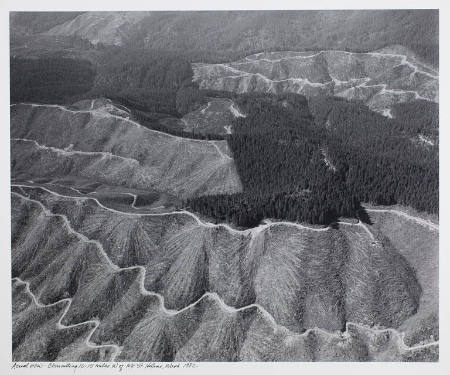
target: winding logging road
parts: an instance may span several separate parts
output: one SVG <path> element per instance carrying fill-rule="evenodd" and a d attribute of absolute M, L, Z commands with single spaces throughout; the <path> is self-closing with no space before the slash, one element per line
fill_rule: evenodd
<path fill-rule="evenodd" d="M 211 298 L 226 312 L 231 314 L 253 308 L 258 309 L 264 318 L 272 328 L 274 332 L 278 332 L 296 336 L 306 335 L 312 331 L 321 332 L 331 336 L 342 337 L 342 333 L 332 333 L 319 328 L 309 329 L 300 334 L 293 333 L 285 327 L 278 324 L 273 317 L 264 307 L 256 303 L 239 308 L 235 308 L 226 304 L 217 293 L 207 292 L 194 302 L 179 310 L 173 310 L 165 308 L 164 296 L 160 294 L 146 289 L 144 284 L 146 271 L 143 266 L 133 266 L 121 268 L 112 262 L 99 241 L 90 239 L 73 228 L 67 216 L 60 214 L 54 214 L 39 201 L 13 191 L 15 196 L 38 205 L 46 215 L 60 218 L 69 232 L 75 235 L 83 242 L 94 244 L 99 250 L 113 272 L 123 272 L 129 270 L 139 270 L 139 288 L 141 294 L 155 296 L 159 301 L 161 310 L 165 315 L 173 316 L 193 307 L 205 298 Z M 79 200 L 92 200 L 101 208 L 121 215 L 144 216 L 187 215 L 195 219 L 198 224 L 207 227 L 222 227 L 234 233 L 251 234 L 252 239 L 259 233 L 272 226 L 281 225 L 291 226 L 312 231 L 327 231 L 331 227 L 315 228 L 289 222 L 268 222 L 255 228 L 239 231 L 225 224 L 214 224 L 202 221 L 193 213 L 186 211 L 179 211 L 153 214 L 149 213 L 133 213 L 121 211 L 105 206 L 96 198 L 89 196 L 73 196 L 61 194 L 42 186 L 12 183 L 11 187 L 39 189 L 61 198 Z M 41 304 L 31 290 L 28 282 L 15 277 L 13 281 L 26 285 L 26 292 L 32 297 L 33 301 L 38 308 L 43 308 L 65 302 L 66 306 L 63 313 L 57 323 L 57 329 L 66 329 L 86 324 L 93 324 L 94 326 L 85 340 L 85 344 L 90 348 L 110 348 L 114 352 L 109 361 L 114 361 L 123 349 L 116 344 L 100 345 L 91 342 L 90 339 L 101 322 L 97 320 L 90 320 L 72 325 L 66 326 L 61 323 L 71 306 L 72 298 L 66 298 L 48 305 Z M 347 322 L 344 337 L 347 333 L 348 327 L 353 326 L 376 333 L 389 332 L 394 335 L 399 346 L 404 351 L 421 349 L 426 347 L 439 345 L 439 341 L 411 347 L 407 346 L 404 342 L 402 333 L 394 329 L 376 329 L 364 326 L 357 323 Z M 423 219 L 409 215 L 397 210 L 379 209 L 366 209 L 370 212 L 388 212 L 399 215 L 435 230 L 439 230 L 438 226 Z M 360 226 L 367 232 L 371 240 L 376 240 L 367 226 L 360 222 L 355 224 L 346 222 L 338 222 L 342 225 Z M 135 207 L 136 195 L 129 193 L 124 193 L 134 197 L 131 207 Z M 71 190 L 83 194 L 75 188 Z"/>

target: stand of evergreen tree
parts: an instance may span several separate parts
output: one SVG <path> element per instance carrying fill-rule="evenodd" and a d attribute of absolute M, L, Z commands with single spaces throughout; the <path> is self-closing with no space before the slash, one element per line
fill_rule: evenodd
<path fill-rule="evenodd" d="M 229 221 L 239 226 L 248 227 L 255 226 L 264 218 L 272 218 L 296 221 L 304 221 L 316 224 L 328 224 L 340 216 L 355 216 L 360 206 L 359 201 L 348 188 L 342 175 L 331 170 L 324 162 L 320 145 L 323 132 L 316 125 L 309 111 L 307 101 L 303 96 L 292 94 L 281 95 L 259 94 L 247 94 L 236 97 L 237 104 L 248 116 L 237 119 L 234 128 L 234 132 L 228 139 L 243 186 L 243 193 L 239 194 L 200 197 L 188 200 L 187 204 L 191 209 L 214 218 L 218 221 Z"/>
<path fill-rule="evenodd" d="M 394 107 L 397 118 L 389 119 L 370 110 L 365 105 L 336 98 L 313 98 L 308 101 L 301 95 L 242 94 L 233 98 L 247 117 L 235 119 L 234 133 L 227 138 L 243 185 L 243 192 L 239 194 L 206 196 L 189 199 L 185 204 L 191 209 L 213 218 L 218 222 L 227 221 L 242 227 L 251 227 L 257 225 L 265 218 L 283 219 L 293 221 L 303 221 L 315 224 L 328 224 L 340 217 L 357 216 L 362 201 L 386 205 L 401 204 L 432 213 L 438 213 L 438 148 L 426 148 L 413 141 L 420 134 L 438 137 L 437 105 L 426 102 L 416 102 L 410 105 L 400 104 Z M 409 106 L 420 108 L 412 120 Z M 333 166 L 325 164 L 325 156 Z"/>

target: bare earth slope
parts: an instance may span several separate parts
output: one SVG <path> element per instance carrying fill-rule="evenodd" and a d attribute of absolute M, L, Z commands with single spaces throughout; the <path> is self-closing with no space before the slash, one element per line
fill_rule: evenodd
<path fill-rule="evenodd" d="M 92 334 L 98 326 L 99 322 L 95 320 L 91 320 L 68 326 L 62 324 L 61 321 L 64 315 L 70 307 L 71 299 L 65 299 L 58 301 L 53 304 L 42 305 L 29 289 L 29 284 L 14 278 L 12 287 L 13 321 L 13 328 L 14 332 L 12 346 L 14 356 L 19 359 L 24 358 L 28 361 L 110 361 L 117 350 L 116 345 L 96 345 L 89 342 Z"/>
<path fill-rule="evenodd" d="M 397 243 L 383 240 L 383 228 L 375 224 L 369 228 L 362 224 L 341 223 L 335 228 L 314 228 L 292 223 L 268 223 L 248 231 L 237 231 L 227 226 L 204 223 L 191 213 L 142 214 L 137 211 L 120 212 L 80 193 L 62 194 L 42 186 L 22 184 L 13 186 L 12 199 L 12 271 L 17 283 L 28 282 L 29 289 L 17 294 L 24 300 L 23 292 L 37 296 L 33 308 L 44 311 L 38 321 L 43 323 L 52 319 L 44 306 L 66 299 L 71 304 L 62 315 L 55 315 L 54 322 L 69 326 L 91 321 L 98 326 L 89 338 L 89 350 L 101 350 L 95 345 L 102 345 L 103 355 L 110 355 L 117 360 L 149 361 L 164 360 L 436 360 L 437 342 L 420 338 L 421 345 L 411 349 L 403 343 L 402 332 L 408 337 L 408 345 L 415 345 L 420 323 L 411 318 L 435 291 L 435 285 L 423 284 L 421 262 L 409 263 L 411 255 L 396 248 Z M 81 357 L 79 344 L 60 345 L 52 358 L 69 358 L 76 360 Z M 20 348 L 35 348 L 38 343 L 26 335 L 20 341 Z M 423 248 L 433 244 L 410 248 L 410 252 L 426 251 L 432 263 L 435 250 Z M 14 360 L 27 360 L 27 351 L 14 351 Z M 420 227 L 432 236 L 437 236 L 438 231 Z M 374 325 L 390 328 L 384 330 L 369 328 Z M 15 313 L 27 322 L 32 318 Z M 49 324 L 48 334 L 56 335 Z"/>
<path fill-rule="evenodd" d="M 235 119 L 241 117 L 247 117 L 232 100 L 224 98 L 208 98 L 206 104 L 196 110 L 189 112 L 180 119 L 176 118 L 168 118 L 160 120 L 165 126 L 175 127 L 175 129 L 181 129 L 187 132 L 194 132 L 198 133 L 224 135 L 233 133 L 233 124 Z"/>
<path fill-rule="evenodd" d="M 367 53 L 353 53 L 342 51 L 294 52 L 290 51 L 259 53 L 234 62 L 219 64 L 211 64 L 199 63 L 193 64 L 195 82 L 199 84 L 200 88 L 239 92 L 264 92 L 277 93 L 288 92 L 299 93 L 307 96 L 322 95 L 335 95 L 350 99 L 363 100 L 371 109 L 384 113 L 395 103 L 419 99 L 438 102 L 438 72 L 419 61 L 403 49 L 396 48 Z"/>
<path fill-rule="evenodd" d="M 384 210 L 367 210 L 374 223 L 373 228 L 378 237 L 385 243 L 389 243 L 397 249 L 408 261 L 415 271 L 418 283 L 428 286 L 422 290 L 418 312 L 405 321 L 401 326 L 406 329 L 405 343 L 412 343 L 425 342 L 429 340 L 435 340 L 439 338 L 438 322 L 439 318 L 439 267 L 438 263 L 439 255 L 439 237 L 437 233 L 438 224 L 432 223 L 425 219 L 417 218 L 401 211 L 388 209 Z M 418 328 L 408 329 L 413 326 Z"/>
<path fill-rule="evenodd" d="M 12 148 L 11 158 L 13 177 L 24 179 L 45 178 L 56 178 L 66 176 L 82 177 L 106 184 L 171 193 L 181 198 L 205 194 L 233 193 L 241 191 L 242 187 L 226 141 L 207 141 L 182 138 L 148 129 L 128 119 L 126 112 L 102 100 L 82 103 L 72 108 L 54 105 L 20 104 L 11 107 L 11 132 Z"/>

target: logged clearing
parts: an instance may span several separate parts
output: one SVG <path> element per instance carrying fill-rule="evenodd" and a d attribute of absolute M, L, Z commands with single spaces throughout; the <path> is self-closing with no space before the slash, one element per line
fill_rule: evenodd
<path fill-rule="evenodd" d="M 438 225 L 421 218 L 413 220 L 406 214 L 391 213 L 387 210 L 381 210 L 373 209 L 368 212 L 374 224 L 372 227 L 378 238 L 391 247 L 396 248 L 401 255 L 407 259 L 410 265 L 414 270 L 417 279 L 422 288 L 419 305 L 417 313 L 403 323 L 401 328 L 406 332 L 405 342 L 409 345 L 433 341 L 439 339 L 439 267 L 439 236 Z"/>
<path fill-rule="evenodd" d="M 161 118 L 160 123 L 169 129 L 180 130 L 190 133 L 210 135 L 219 135 L 223 136 L 229 134 L 233 134 L 233 126 L 236 118 L 247 117 L 232 100 L 225 98 L 207 98 L 206 103 L 199 108 L 189 112 L 179 119 L 174 117 Z"/>
<path fill-rule="evenodd" d="M 70 299 L 65 299 L 46 306 L 39 303 L 36 298 L 30 291 L 27 284 L 15 279 L 12 285 L 12 297 L 13 315 L 12 328 L 14 333 L 12 343 L 13 357 L 15 361 L 108 361 L 112 359 L 117 349 L 115 345 L 96 345 L 89 342 L 91 336 L 97 325 L 92 320 L 71 326 L 65 326 L 61 324 L 61 320 L 70 305 Z"/>
<path fill-rule="evenodd" d="M 75 177 L 89 179 L 94 182 L 131 188 L 164 192 L 183 198 L 208 194 L 240 193 L 242 187 L 233 159 L 221 150 L 229 150 L 225 140 L 213 142 L 183 138 L 148 129 L 126 118 L 126 112 L 119 108 L 113 108 L 109 102 L 102 106 L 93 101 L 81 109 L 76 107 L 72 109 L 56 105 L 19 104 L 11 107 L 11 161 L 13 178 L 23 179 Z"/>
<path fill-rule="evenodd" d="M 37 187 L 13 186 L 12 201 L 12 275 L 29 283 L 29 289 L 44 306 L 67 298 L 72 302 L 60 322 L 66 326 L 98 318 L 99 325 L 90 338 L 93 344 L 117 345 L 122 348 L 116 359 L 129 361 L 190 360 L 436 360 L 437 344 L 430 340 L 414 350 L 406 347 L 395 328 L 408 334 L 420 330 L 422 323 L 413 318 L 427 300 L 425 296 L 434 293 L 434 285 L 422 284 L 422 274 L 428 270 L 418 269 L 424 262 L 414 263 L 415 254 L 409 254 L 377 234 L 378 222 L 366 229 L 361 225 L 348 223 L 326 228 L 307 227 L 291 223 L 270 223 L 242 232 L 226 226 L 204 223 L 191 213 L 140 214 L 113 210 L 88 197 L 70 196 Z M 436 254 L 427 252 L 428 264 Z M 38 345 L 24 337 L 25 345 Z M 379 243 L 374 242 L 369 234 L 374 232 Z M 374 326 L 390 328 L 382 330 L 367 328 Z"/>
<path fill-rule="evenodd" d="M 217 64 L 193 63 L 194 81 L 198 83 L 200 88 L 231 91 L 239 93 L 254 92 L 265 92 L 277 94 L 286 92 L 297 93 L 310 97 L 320 95 L 335 95 L 351 100 L 362 100 L 372 109 L 388 116 L 390 107 L 395 104 L 419 99 L 438 102 L 438 72 L 422 63 L 406 51 L 384 50 L 367 53 L 354 53 L 342 51 L 295 52 L 291 51 L 259 53 L 234 62 Z"/>
<path fill-rule="evenodd" d="M 201 133 L 223 135 L 232 133 L 233 122 L 237 118 L 246 116 L 244 115 L 232 100 L 220 98 L 211 98 L 203 107 L 189 113 L 182 118 L 183 128 L 186 131 L 193 131 Z"/>

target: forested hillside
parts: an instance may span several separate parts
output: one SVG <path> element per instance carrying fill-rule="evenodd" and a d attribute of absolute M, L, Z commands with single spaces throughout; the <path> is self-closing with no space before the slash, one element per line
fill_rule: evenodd
<path fill-rule="evenodd" d="M 310 100 L 311 105 L 319 118 L 326 114 L 327 134 L 326 141 L 330 158 L 338 163 L 340 172 L 345 173 L 345 178 L 348 188 L 362 201 L 368 201 L 386 205 L 397 204 L 409 205 L 418 209 L 434 213 L 438 213 L 438 154 L 436 148 L 419 147 L 412 141 L 420 134 L 432 134 L 436 136 L 438 132 L 436 104 L 423 101 L 417 101 L 410 105 L 422 110 L 413 122 L 405 110 L 409 106 L 401 105 L 395 107 L 400 117 L 389 119 L 371 111 L 365 106 L 331 98 Z"/>
<path fill-rule="evenodd" d="M 192 68 L 184 57 L 161 51 L 132 50 L 110 47 L 96 51 L 98 55 L 94 63 L 87 60 L 58 57 L 38 58 L 11 58 L 11 102 L 51 102 L 68 104 L 86 98 L 108 97 L 121 103 L 146 112 L 168 114 L 175 116 L 179 116 L 176 103 L 178 89 L 192 83 Z"/>
<path fill-rule="evenodd" d="M 439 104 L 425 101 L 414 101 L 416 102 L 404 103 L 398 103 L 393 108 L 393 115 L 396 120 L 391 122 L 396 128 L 396 130 L 406 132 L 411 135 L 419 134 L 419 133 L 430 137 L 438 143 L 439 131 Z"/>
<path fill-rule="evenodd" d="M 274 218 L 322 224 L 330 223 L 340 216 L 356 216 L 362 202 L 371 202 L 385 205 L 402 204 L 433 213 L 438 213 L 438 150 L 417 146 L 412 140 L 420 132 L 427 134 L 437 134 L 436 109 L 433 103 L 419 102 L 418 106 L 422 109 L 420 122 L 411 122 L 408 116 L 404 115 L 396 119 L 389 119 L 369 110 L 366 106 L 335 98 L 315 98 L 308 103 L 304 97 L 295 94 L 276 96 L 267 94 L 253 95 L 244 94 L 237 97 L 237 103 L 249 115 L 236 120 L 235 133 L 228 138 L 244 188 L 244 193 L 230 196 L 210 196 L 191 199 L 187 202 L 188 206 L 219 221 L 226 220 L 241 226 L 255 226 L 264 218 Z M 403 113 L 405 105 L 398 105 L 398 113 Z"/>
<path fill-rule="evenodd" d="M 321 131 L 314 123 L 305 98 L 298 95 L 290 95 L 276 96 L 264 94 L 260 95 L 240 95 L 237 104 L 248 114 L 246 118 L 241 118 L 236 122 L 235 133 L 228 138 L 244 188 L 244 193 L 231 196 L 202 197 L 188 201 L 188 205 L 194 209 L 217 219 L 231 221 L 240 226 L 255 226 L 264 218 L 275 218 L 316 223 L 327 223 L 339 216 L 354 216 L 359 206 L 358 202 L 346 187 L 342 175 L 331 173 L 322 161 L 320 146 Z"/>
<path fill-rule="evenodd" d="M 83 60 L 64 58 L 52 58 L 34 59 L 10 58 L 11 85 L 10 96 L 12 103 L 17 102 L 34 102 L 34 101 L 46 103 L 65 103 L 75 96 L 85 94 L 92 88 L 95 75 L 95 69 L 89 61 Z"/>

